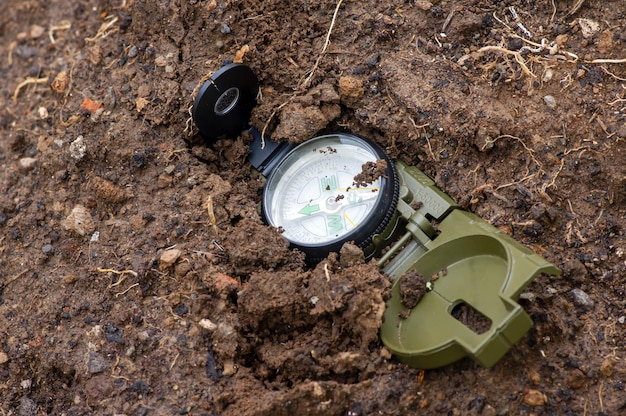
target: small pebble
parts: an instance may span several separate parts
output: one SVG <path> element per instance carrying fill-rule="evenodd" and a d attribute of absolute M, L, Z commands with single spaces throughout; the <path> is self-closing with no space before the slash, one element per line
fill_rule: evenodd
<path fill-rule="evenodd" d="M 547 95 L 543 97 L 543 99 L 545 103 L 550 109 L 554 109 L 556 106 L 556 101 L 554 97 L 550 95 Z"/>
<path fill-rule="evenodd" d="M 138 52 L 138 48 L 137 47 L 133 45 L 129 50 L 128 55 L 129 58 L 133 58 L 137 56 Z"/>
<path fill-rule="evenodd" d="M 23 396 L 20 402 L 19 413 L 20 416 L 34 416 L 37 414 L 38 406 L 35 401 L 26 396 Z M 24 380 L 21 384 L 24 389 L 30 388 L 31 380 Z M 24 387 L 27 381 L 28 387 Z"/>
<path fill-rule="evenodd" d="M 82 135 L 79 135 L 70 145 L 69 149 L 71 157 L 77 160 L 82 160 L 86 154 L 87 150 L 86 144 Z"/>
<path fill-rule="evenodd" d="M 203 328 L 211 332 L 217 329 L 217 325 L 210 320 L 205 318 L 204 318 L 200 320 L 198 324 Z"/>
<path fill-rule="evenodd" d="M 229 34 L 231 33 L 231 29 L 228 25 L 224 24 L 221 28 L 220 30 L 222 34 Z"/>
<path fill-rule="evenodd" d="M 163 252 L 160 257 L 160 270 L 164 270 L 168 268 L 174 264 L 182 254 L 182 251 L 178 249 L 170 249 Z"/>
<path fill-rule="evenodd" d="M 42 247 L 42 252 L 47 255 L 49 255 L 53 253 L 54 251 L 54 249 L 52 245 L 51 244 L 47 244 Z"/>
<path fill-rule="evenodd" d="M 9 361 L 9 357 L 7 353 L 3 351 L 0 351 L 0 364 L 3 364 Z"/>
<path fill-rule="evenodd" d="M 37 159 L 30 157 L 24 157 L 26 158 L 21 158 L 19 161 L 20 169 L 25 172 L 27 172 L 33 170 L 37 162 Z"/>
<path fill-rule="evenodd" d="M 546 395 L 541 392 L 533 389 L 529 389 L 524 392 L 524 396 L 523 400 L 526 405 L 535 407 L 536 406 L 542 406 L 546 404 L 547 400 Z"/>
<path fill-rule="evenodd" d="M 573 295 L 574 299 L 574 303 L 580 306 L 589 307 L 593 307 L 594 303 L 594 302 L 590 296 L 585 292 L 580 289 L 576 288 L 569 292 Z"/>

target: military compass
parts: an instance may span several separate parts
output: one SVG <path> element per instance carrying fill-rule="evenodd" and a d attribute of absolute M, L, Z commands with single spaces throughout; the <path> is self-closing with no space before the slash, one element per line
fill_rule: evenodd
<path fill-rule="evenodd" d="M 296 248 L 304 252 L 310 264 L 315 264 L 332 252 L 338 252 L 344 243 L 351 241 L 363 248 L 366 259 L 376 258 L 381 269 L 393 281 L 392 296 L 388 302 L 380 334 L 383 342 L 401 361 L 418 368 L 437 368 L 468 356 L 487 368 L 493 366 L 532 326 L 531 319 L 517 302 L 522 291 L 541 273 L 559 274 L 560 270 L 540 256 L 472 213 L 464 211 L 422 171 L 399 160 L 394 161 L 373 141 L 347 133 L 333 133 L 314 137 L 299 145 L 273 142 L 253 127 L 249 129 L 254 139 L 250 146 L 249 162 L 267 179 L 262 198 L 262 214 L 267 223 L 282 230 L 282 235 Z M 201 88 L 193 106 L 193 118 L 201 133 L 209 142 L 224 135 L 237 135 L 247 126 L 259 89 L 257 78 L 250 68 L 242 64 L 229 64 L 217 71 Z M 417 304 L 406 303 L 400 284 L 417 275 L 432 279 L 428 291 Z M 483 324 L 476 326 L 461 316 L 477 316 Z"/>

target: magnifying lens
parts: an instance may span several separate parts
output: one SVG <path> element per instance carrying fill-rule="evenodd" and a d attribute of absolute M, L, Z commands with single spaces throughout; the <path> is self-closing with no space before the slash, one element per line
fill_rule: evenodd
<path fill-rule="evenodd" d="M 262 198 L 263 217 L 267 223 L 282 230 L 282 235 L 296 248 L 305 253 L 310 264 L 318 262 L 332 252 L 338 252 L 345 242 L 353 242 L 363 249 L 366 259 L 376 258 L 382 270 L 394 282 L 381 330 L 381 340 L 401 361 L 418 368 L 437 368 L 468 355 L 484 367 L 493 366 L 532 326 L 531 319 L 517 302 L 522 291 L 541 273 L 560 274 L 560 270 L 543 258 L 472 213 L 464 211 L 424 173 L 400 160 L 394 161 L 373 141 L 347 133 L 333 133 L 312 138 L 299 145 L 280 143 L 262 137 L 258 130 L 249 128 L 254 139 L 250 146 L 249 162 L 267 179 Z M 208 143 L 222 136 L 236 136 L 247 127 L 259 88 L 256 76 L 247 65 L 233 63 L 220 68 L 201 88 L 193 106 L 193 119 Z M 418 275 L 430 280 L 427 292 L 417 304 L 406 302 L 400 283 Z M 484 322 L 480 329 L 460 319 L 457 312 L 461 307 Z"/>

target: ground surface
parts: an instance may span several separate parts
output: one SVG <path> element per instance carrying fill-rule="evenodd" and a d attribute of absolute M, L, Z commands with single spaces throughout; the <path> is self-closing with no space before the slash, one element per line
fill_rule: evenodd
<path fill-rule="evenodd" d="M 621 0 L 587 0 L 571 15 L 576 2 L 568 0 L 463 1 L 344 1 L 338 11 L 328 46 L 323 51 L 337 2 L 324 1 L 96 0 L 8 0 L 0 2 L 0 409 L 1 415 L 88 414 L 222 414 L 226 415 L 337 414 L 563 414 L 592 415 L 626 413 L 625 182 L 626 150 L 626 11 Z M 376 140 L 389 153 L 421 168 L 458 202 L 562 268 L 562 277 L 542 276 L 532 283 L 520 301 L 536 325 L 492 370 L 466 359 L 444 368 L 422 372 L 399 363 L 378 341 L 378 328 L 390 284 L 373 264 L 359 264 L 357 255 L 331 259 L 309 271 L 276 232 L 263 225 L 257 211 L 263 184 L 246 161 L 248 135 L 207 148 L 188 120 L 193 92 L 201 79 L 232 59 L 246 44 L 249 48 L 243 59 L 259 75 L 263 95 L 250 123 L 278 138 L 302 141 L 324 130 L 348 130 Z M 535 45 L 527 43 L 508 6 L 512 6 Z M 595 59 L 621 59 L 622 63 L 604 63 Z"/>

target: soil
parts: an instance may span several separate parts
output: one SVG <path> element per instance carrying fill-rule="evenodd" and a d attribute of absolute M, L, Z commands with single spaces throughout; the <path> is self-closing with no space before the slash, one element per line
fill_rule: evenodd
<path fill-rule="evenodd" d="M 0 406 L 2 415 L 86 414 L 345 415 L 386 414 L 581 415 L 620 414 L 626 411 L 626 258 L 626 181 L 626 11 L 621 0 L 552 1 L 430 0 L 340 2 L 322 1 L 138 0 L 7 0 L 0 2 Z M 250 124 L 280 140 L 298 142 L 327 131 L 349 131 L 375 141 L 392 155 L 420 168 L 459 203 L 563 269 L 562 276 L 539 276 L 519 300 L 536 326 L 490 370 L 467 359 L 427 372 L 402 365 L 379 341 L 378 332 L 390 286 L 389 279 L 351 249 L 347 260 L 333 254 L 313 269 L 306 268 L 302 255 L 291 251 L 279 232 L 263 224 L 257 210 L 264 182 L 246 161 L 248 134 L 207 147 L 189 119 L 193 95 L 200 82 L 238 53 L 260 78 L 261 94 Z M 519 39 L 529 34 L 534 45 Z"/>
<path fill-rule="evenodd" d="M 373 183 L 382 176 L 384 176 L 386 171 L 388 167 L 387 160 L 381 159 L 374 162 L 367 162 L 362 165 L 362 171 L 355 176 L 353 185 L 357 187 L 365 187 L 369 184 Z"/>
<path fill-rule="evenodd" d="M 402 297 L 401 302 L 403 306 L 410 310 L 416 306 L 427 292 L 427 285 L 424 276 L 419 273 L 415 270 L 411 269 L 399 278 L 399 286 L 401 297 Z"/>

